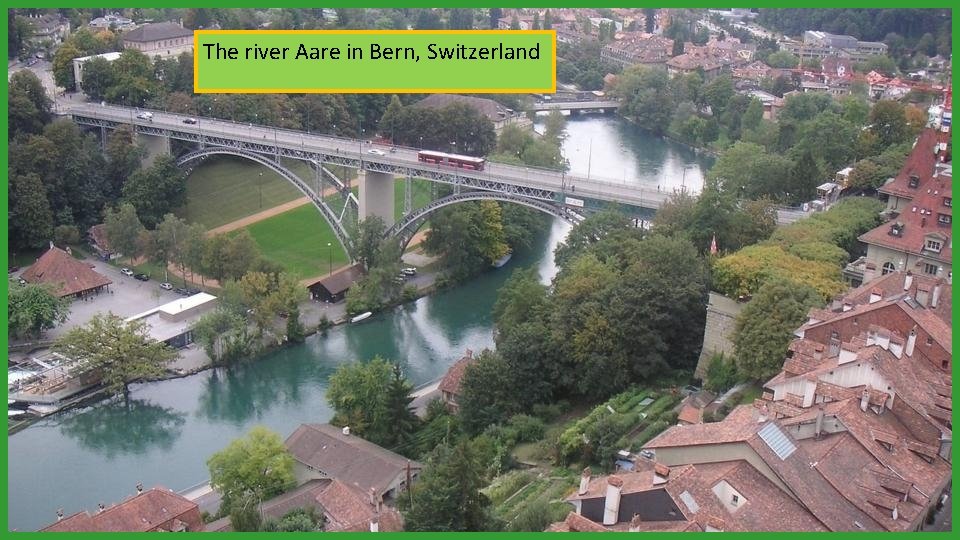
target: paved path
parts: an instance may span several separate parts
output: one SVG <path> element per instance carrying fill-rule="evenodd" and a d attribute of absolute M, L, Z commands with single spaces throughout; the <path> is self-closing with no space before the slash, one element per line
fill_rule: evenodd
<path fill-rule="evenodd" d="M 212 229 L 208 230 L 206 234 L 209 236 L 217 235 L 239 229 L 282 213 L 310 203 L 310 199 L 305 196 L 276 206 Z"/>

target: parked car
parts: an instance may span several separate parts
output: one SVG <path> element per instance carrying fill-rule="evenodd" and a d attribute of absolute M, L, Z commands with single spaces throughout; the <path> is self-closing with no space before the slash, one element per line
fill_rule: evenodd
<path fill-rule="evenodd" d="M 120 269 L 121 274 L 132 277 L 135 273 L 130 269 L 125 267 Z"/>
<path fill-rule="evenodd" d="M 655 457 L 655 453 L 651 450 L 650 450 L 645 449 L 640 451 L 640 455 L 645 458 L 650 459 L 654 459 Z"/>
<path fill-rule="evenodd" d="M 406 268 L 402 268 L 401 273 L 407 276 L 415 276 L 417 272 L 416 268 L 410 267 Z"/>
<path fill-rule="evenodd" d="M 186 118 L 181 121 L 185 124 L 197 124 L 197 119 L 193 118 Z"/>
<path fill-rule="evenodd" d="M 136 280 L 143 281 L 149 281 L 149 278 L 150 279 L 148 275 L 142 273 L 138 273 L 133 276 Z"/>
<path fill-rule="evenodd" d="M 174 289 L 174 293 L 184 296 L 190 296 L 190 293 L 188 289 L 180 287 Z"/>
<path fill-rule="evenodd" d="M 150 112 L 141 112 L 135 116 L 139 119 L 143 119 L 152 121 L 154 115 Z"/>
<path fill-rule="evenodd" d="M 159 285 L 161 289 L 166 290 L 173 290 L 173 285 L 168 282 L 164 282 Z"/>

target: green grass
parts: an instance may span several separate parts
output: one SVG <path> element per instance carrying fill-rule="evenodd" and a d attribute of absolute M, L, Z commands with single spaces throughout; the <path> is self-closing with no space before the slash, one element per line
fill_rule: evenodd
<path fill-rule="evenodd" d="M 731 408 L 735 407 L 742 404 L 751 404 L 762 395 L 762 388 L 757 385 L 750 385 L 740 391 L 740 397 L 736 402 L 731 404 Z"/>
<path fill-rule="evenodd" d="M 327 244 L 331 243 L 333 268 L 347 264 L 347 258 L 332 230 L 317 210 L 311 205 L 305 205 L 245 227 L 258 245 L 264 257 L 281 265 L 291 274 L 301 279 L 324 274 L 329 270 L 329 254 Z"/>
<path fill-rule="evenodd" d="M 209 229 L 215 228 L 300 197 L 300 192 L 290 183 L 275 173 L 251 161 L 238 158 L 208 158 L 208 159 L 194 170 L 187 181 L 187 203 L 175 213 L 189 222 L 201 223 Z M 303 170 L 296 170 L 300 175 Z M 304 171 L 307 166 L 303 164 Z"/>
<path fill-rule="evenodd" d="M 431 202 L 432 198 L 430 181 L 424 179 L 414 178 L 412 189 L 412 206 L 413 210 L 421 208 Z M 403 216 L 405 189 L 405 180 L 402 178 L 397 178 L 395 185 L 395 219 L 398 220 Z"/>

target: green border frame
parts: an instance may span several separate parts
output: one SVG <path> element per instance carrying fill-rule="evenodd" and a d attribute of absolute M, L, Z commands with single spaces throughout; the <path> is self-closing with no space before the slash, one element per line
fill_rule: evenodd
<path fill-rule="evenodd" d="M 530 0 L 522 3 L 467 0 L 452 0 L 426 2 L 422 0 L 362 0 L 356 4 L 342 0 L 332 0 L 326 7 L 438 7 L 441 3 L 445 7 L 481 8 L 486 7 L 584 7 L 594 7 L 725 8 L 733 7 L 770 8 L 790 7 L 805 8 L 953 8 L 954 2 L 926 0 L 914 3 L 886 0 L 846 0 L 838 3 L 825 0 L 788 0 L 780 2 L 773 0 L 755 0 L 751 2 L 715 0 L 664 0 L 657 2 L 646 0 L 609 0 L 602 2 L 559 0 Z M 235 0 L 225 5 L 218 5 L 208 1 L 194 2 L 182 0 L 128 2 L 125 7 L 214 8 L 244 7 L 267 8 L 265 1 Z M 91 7 L 95 2 L 72 0 L 28 2 L 21 0 L 15 0 L 6 5 L 6 9 L 27 8 Z M 391 537 L 440 539 L 449 535 L 445 533 L 351 533 L 351 537 L 377 538 L 385 535 Z M 877 537 L 895 534 L 899 537 L 920 535 L 924 538 L 948 538 L 949 533 L 931 533 L 831 533 L 839 537 Z M 2 531 L 8 531 L 7 504 L 9 489 L 7 482 L 9 464 L 5 458 L 0 477 L 7 488 L 0 497 L 2 501 Z M 498 538 L 528 539 L 538 537 L 541 533 L 459 533 L 463 537 L 475 537 L 494 536 Z M 284 0 L 272 7 L 318 7 L 318 2 Z M 8 163 L 8 140 L 2 138 L 0 145 L 5 171 Z M 770 537 L 767 533 L 728 533 L 738 537 L 757 538 Z M 220 533 L 232 536 L 240 534 L 245 538 L 268 537 L 270 533 Z M 101 533 L 72 533 L 71 537 L 92 539 L 103 537 Z M 4 265 L 8 265 L 7 234 L 3 234 L 2 253 Z M 610 533 L 578 533 L 578 537 L 608 538 Z M 814 537 L 819 533 L 778 533 L 792 537 Z M 665 538 L 677 533 L 644 533 L 644 537 Z M 5 211 L 9 202 L 6 190 L 0 196 Z M 134 533 L 117 533 L 109 536 L 116 538 L 141 535 Z M 35 532 L 18 532 L 17 537 L 29 537 L 42 534 Z M 953 496 L 951 503 L 954 517 L 960 507 Z M 0 97 L 7 101 L 8 87 L 4 84 Z M 957 319 L 956 308 L 960 301 L 954 296 L 954 324 Z M 7 458 L 7 442 L 2 443 L 2 457 Z M 7 108 L 3 107 L 3 125 L 7 126 Z M 954 43 L 959 33 L 955 25 L 952 30 Z M 4 279 L 2 290 L 6 299 L 7 283 Z M 7 40 L 3 39 L 2 48 L 7 51 Z M 2 34 L 6 39 L 8 30 L 5 26 Z M 7 338 L 4 334 L 1 342 L 6 345 Z M 958 453 L 954 445 L 952 456 Z M 0 315 L 5 323 L 7 315 Z M 958 370 L 954 367 L 954 377 Z M 625 535 L 630 533 L 612 533 Z"/>

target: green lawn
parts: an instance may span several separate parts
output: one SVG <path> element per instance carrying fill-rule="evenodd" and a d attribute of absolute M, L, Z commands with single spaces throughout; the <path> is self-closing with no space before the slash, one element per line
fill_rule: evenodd
<path fill-rule="evenodd" d="M 177 211 L 177 215 L 191 222 L 201 223 L 209 229 L 217 227 L 300 197 L 300 192 L 290 183 L 275 173 L 253 162 L 239 158 L 209 158 L 194 170 L 187 181 L 187 204 Z M 298 175 L 304 171 L 297 170 Z"/>
<path fill-rule="evenodd" d="M 264 257 L 281 265 L 294 276 L 301 279 L 326 273 L 329 268 L 330 252 L 326 244 L 331 243 L 333 268 L 347 264 L 347 257 L 328 224 L 313 205 L 305 205 L 246 227 L 257 243 Z"/>
<path fill-rule="evenodd" d="M 412 189 L 412 206 L 414 210 L 421 208 L 431 202 L 431 182 L 427 180 L 414 177 Z M 405 180 L 402 178 L 397 178 L 395 185 L 395 219 L 398 220 L 403 216 L 405 187 Z"/>

